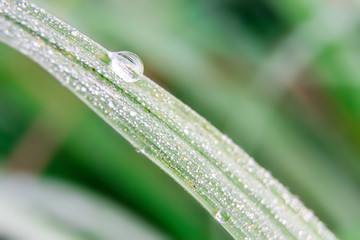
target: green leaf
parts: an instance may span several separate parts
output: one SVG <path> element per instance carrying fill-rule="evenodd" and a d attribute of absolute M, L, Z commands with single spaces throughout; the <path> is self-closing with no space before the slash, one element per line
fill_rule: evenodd
<path fill-rule="evenodd" d="M 203 118 L 145 76 L 141 75 L 134 67 L 123 65 L 114 70 L 115 59 L 114 55 L 78 31 L 30 3 L 23 1 L 8 0 L 0 2 L 0 39 L 34 60 L 47 70 L 117 131 L 133 144 L 137 150 L 149 158 L 173 178 L 204 206 L 215 219 L 237 239 L 335 239 L 334 235 L 314 216 L 313 212 L 308 209 L 284 187 L 240 148 Z M 140 77 L 138 81 L 132 82 L 126 81 L 129 72 Z"/>

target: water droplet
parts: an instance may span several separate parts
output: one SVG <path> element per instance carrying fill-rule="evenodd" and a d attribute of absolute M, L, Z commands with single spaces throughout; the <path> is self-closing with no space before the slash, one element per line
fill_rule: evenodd
<path fill-rule="evenodd" d="M 146 154 L 150 154 L 151 156 L 152 152 L 152 147 L 149 145 L 144 145 L 144 146 L 136 151 L 139 153 Z"/>
<path fill-rule="evenodd" d="M 134 82 L 138 80 L 142 77 L 144 69 L 143 63 L 142 62 L 140 58 L 135 54 L 131 52 L 125 51 L 121 51 L 119 52 L 111 52 L 110 51 L 109 56 L 111 59 L 111 67 L 114 72 L 123 80 L 126 82 Z"/>
<path fill-rule="evenodd" d="M 113 102 L 110 101 L 108 104 L 109 108 L 114 109 L 115 107 L 113 103 Z"/>
<path fill-rule="evenodd" d="M 215 215 L 215 219 L 221 224 L 225 224 L 229 222 L 231 217 L 230 218 L 230 213 L 229 215 L 228 211 L 224 210 L 219 210 Z"/>
<path fill-rule="evenodd" d="M 73 30 L 72 29 L 71 34 L 76 37 L 77 35 L 78 37 L 79 33 L 77 30 Z"/>
<path fill-rule="evenodd" d="M 144 151 L 145 153 L 149 154 L 153 153 L 151 152 L 153 151 L 151 146 L 150 145 L 146 145 L 148 146 L 145 146 Z"/>
<path fill-rule="evenodd" d="M 24 8 L 28 6 L 28 3 L 26 2 L 18 2 L 17 5 Z"/>

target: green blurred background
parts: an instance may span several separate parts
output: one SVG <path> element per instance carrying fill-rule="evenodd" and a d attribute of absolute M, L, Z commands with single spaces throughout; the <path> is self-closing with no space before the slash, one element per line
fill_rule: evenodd
<path fill-rule="evenodd" d="M 243 148 L 302 200 L 341 239 L 360 239 L 360 7 L 356 0 L 299 0 L 179 0 L 36 0 L 35 3 L 79 30 L 112 51 L 126 50 L 135 52 L 143 59 L 146 74 L 206 118 Z M 53 179 L 92 193 L 88 197 L 107 199 L 97 204 L 124 208 L 143 223 L 134 223 L 141 232 L 144 223 L 163 239 L 232 239 L 206 211 L 171 179 L 129 144 L 47 73 L 27 58 L 1 43 L 0 48 L 0 160 L 2 172 L 26 172 L 36 176 L 40 182 Z M 53 217 L 52 221 L 62 226 L 61 231 L 75 233 L 81 231 L 70 223 Z M 90 230 L 82 229 L 78 239 L 102 239 Z M 120 235 L 116 239 L 130 239 Z"/>

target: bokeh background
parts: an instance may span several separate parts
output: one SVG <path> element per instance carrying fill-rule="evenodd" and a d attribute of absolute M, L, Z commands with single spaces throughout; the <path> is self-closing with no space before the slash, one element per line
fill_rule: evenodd
<path fill-rule="evenodd" d="M 75 27 L 110 50 L 117 51 L 122 50 L 133 51 L 141 57 L 145 66 L 145 74 L 197 111 L 230 137 L 299 197 L 342 239 L 360 239 L 360 9 L 358 1 L 350 0 L 151 0 L 34 0 L 33 2 Z M 35 239 L 39 232 L 44 234 L 73 239 L 232 239 L 206 211 L 171 179 L 129 144 L 52 77 L 29 59 L 1 43 L 0 54 L 0 239 L 14 240 L 20 231 Z"/>

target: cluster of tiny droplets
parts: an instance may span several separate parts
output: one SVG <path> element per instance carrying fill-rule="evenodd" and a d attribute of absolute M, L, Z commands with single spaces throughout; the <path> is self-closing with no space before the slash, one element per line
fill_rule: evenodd
<path fill-rule="evenodd" d="M 265 170 L 261 167 L 239 147 L 200 116 L 146 77 L 134 83 L 125 83 L 112 69 L 107 51 L 74 29 L 30 3 L 24 1 L 0 0 L 0 39 L 30 57 L 43 66 L 134 145 L 139 151 L 146 155 L 173 177 L 195 197 L 236 238 L 253 239 L 335 239 L 334 235 L 294 196 Z"/>

